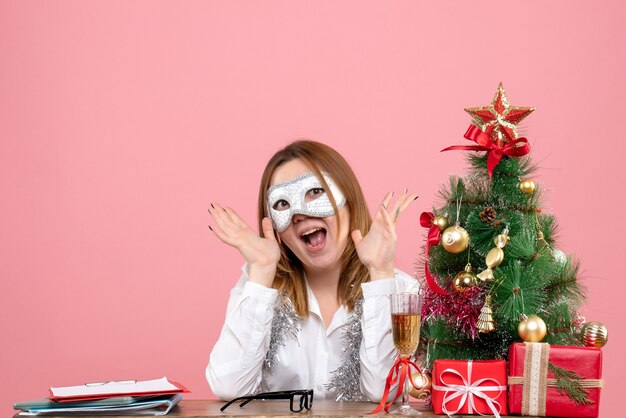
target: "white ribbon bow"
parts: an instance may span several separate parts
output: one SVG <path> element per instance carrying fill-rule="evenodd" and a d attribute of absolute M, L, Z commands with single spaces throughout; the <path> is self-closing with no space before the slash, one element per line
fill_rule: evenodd
<path fill-rule="evenodd" d="M 496 400 L 507 386 L 500 386 L 500 382 L 492 378 L 482 378 L 471 384 L 472 360 L 468 360 L 468 376 L 467 380 L 456 370 L 449 368 L 443 371 L 440 375 L 441 386 L 433 384 L 433 389 L 446 392 L 442 402 L 442 411 L 449 417 L 462 409 L 466 402 L 468 403 L 468 414 L 478 413 L 480 415 L 489 415 L 481 413 L 475 409 L 474 396 L 483 399 L 495 417 L 500 418 L 501 405 Z M 447 384 L 444 380 L 444 374 L 451 373 L 461 378 L 464 385 L 452 384 Z M 461 399 L 457 409 L 450 412 L 447 408 L 447 403 L 461 396 Z M 498 394 L 493 398 L 483 392 L 498 391 Z M 480 386 L 489 381 L 495 382 L 498 386 Z"/>

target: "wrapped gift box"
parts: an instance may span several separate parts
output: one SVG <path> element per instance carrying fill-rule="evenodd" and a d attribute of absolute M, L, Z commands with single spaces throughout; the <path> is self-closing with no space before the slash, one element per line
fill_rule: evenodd
<path fill-rule="evenodd" d="M 510 365 L 509 378 L 509 410 L 511 414 L 538 416 L 569 417 L 597 417 L 599 413 L 600 390 L 602 385 L 601 375 L 602 359 L 602 351 L 598 348 L 594 348 L 570 346 L 553 346 L 543 343 L 516 343 L 511 346 L 509 360 Z M 577 405 L 568 395 L 557 392 L 556 381 L 553 375 L 548 369 L 548 362 L 558 367 L 575 373 L 582 378 L 580 382 L 592 404 L 588 405 Z"/>
<path fill-rule="evenodd" d="M 433 365 L 432 378 L 432 405 L 436 414 L 485 414 L 498 416 L 507 414 L 507 409 L 506 362 L 502 360 L 474 361 L 455 360 L 436 360 Z"/>

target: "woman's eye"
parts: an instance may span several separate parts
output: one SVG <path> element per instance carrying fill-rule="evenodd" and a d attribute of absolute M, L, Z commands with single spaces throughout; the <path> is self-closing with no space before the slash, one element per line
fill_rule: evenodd
<path fill-rule="evenodd" d="M 278 201 L 273 205 L 273 209 L 280 211 L 286 210 L 290 207 L 288 202 L 282 199 Z"/>
<path fill-rule="evenodd" d="M 323 195 L 325 192 L 323 188 L 313 188 L 308 191 L 306 195 L 307 201 L 311 201 L 316 199 Z"/>

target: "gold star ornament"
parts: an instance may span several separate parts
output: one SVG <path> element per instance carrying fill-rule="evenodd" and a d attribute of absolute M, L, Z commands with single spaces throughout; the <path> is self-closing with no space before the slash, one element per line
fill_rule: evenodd
<path fill-rule="evenodd" d="M 535 107 L 523 107 L 510 105 L 502 84 L 501 82 L 490 105 L 481 107 L 471 108 L 464 109 L 473 117 L 473 122 L 495 142 L 498 146 L 502 146 L 509 142 L 518 138 L 516 125 L 534 111 Z"/>

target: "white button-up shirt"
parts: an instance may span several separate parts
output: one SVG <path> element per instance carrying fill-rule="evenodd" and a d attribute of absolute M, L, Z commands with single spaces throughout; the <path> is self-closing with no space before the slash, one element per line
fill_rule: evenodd
<path fill-rule="evenodd" d="M 230 296 L 224 325 L 220 336 L 211 353 L 206 376 L 213 393 L 221 399 L 229 400 L 241 396 L 252 394 L 261 382 L 263 362 L 269 349 L 271 329 L 277 290 L 249 281 L 245 265 L 242 275 Z M 284 345 L 277 350 L 277 362 L 266 379 L 270 391 L 314 388 L 316 398 L 335 398 L 335 393 L 327 392 L 325 386 L 331 381 L 333 371 L 339 367 L 344 359 L 343 337 L 346 323 L 351 315 L 343 304 L 335 313 L 328 328 L 325 327 L 317 300 L 307 283 L 309 303 L 309 316 L 301 322 L 296 338 L 285 336 Z M 419 282 L 405 273 L 396 270 L 395 277 L 362 284 L 363 297 L 362 338 L 360 349 L 361 374 L 360 381 L 361 392 L 371 401 L 378 402 L 382 396 L 387 375 L 393 364 L 395 351 L 391 333 L 390 305 L 388 294 L 405 292 L 418 292 Z"/>

